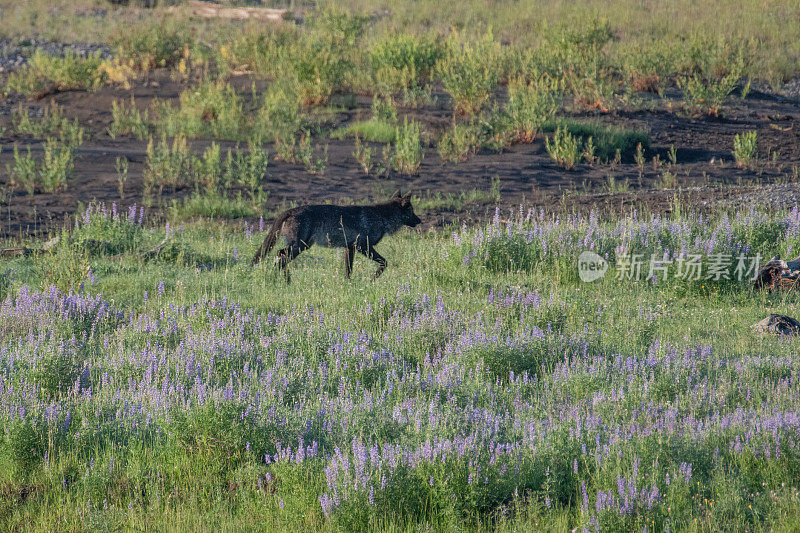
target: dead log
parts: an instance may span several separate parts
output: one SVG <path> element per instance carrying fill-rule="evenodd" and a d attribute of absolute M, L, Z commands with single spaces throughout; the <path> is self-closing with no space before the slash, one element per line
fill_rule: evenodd
<path fill-rule="evenodd" d="M 32 255 L 33 253 L 42 251 L 49 252 L 60 242 L 60 237 L 56 236 L 43 244 L 40 248 L 36 248 L 27 246 L 13 247 L 0 249 L 0 257 L 15 257 Z"/>
<path fill-rule="evenodd" d="M 166 236 L 158 245 L 151 249 L 141 254 L 141 257 L 148 260 L 157 257 L 162 250 L 167 246 L 169 240 Z"/>
<path fill-rule="evenodd" d="M 779 256 L 775 256 L 760 269 L 753 283 L 755 290 L 792 290 L 800 288 L 800 257 L 787 261 L 781 260 Z"/>

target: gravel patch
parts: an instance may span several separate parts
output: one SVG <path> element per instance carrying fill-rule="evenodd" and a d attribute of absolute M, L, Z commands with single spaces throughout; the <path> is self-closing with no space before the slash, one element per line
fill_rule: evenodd
<path fill-rule="evenodd" d="M 38 50 L 48 54 L 63 57 L 71 53 L 83 57 L 99 52 L 103 58 L 112 56 L 110 46 L 103 44 L 83 43 L 79 42 L 69 43 L 31 39 L 22 41 L 0 38 L 0 74 L 10 72 L 19 68 L 26 64 L 30 58 Z"/>

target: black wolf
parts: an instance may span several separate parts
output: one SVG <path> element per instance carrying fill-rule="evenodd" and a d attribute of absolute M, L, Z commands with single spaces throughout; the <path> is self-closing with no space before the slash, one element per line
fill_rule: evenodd
<path fill-rule="evenodd" d="M 288 263 L 313 244 L 331 247 L 345 247 L 345 275 L 349 280 L 356 250 L 379 264 L 373 279 L 381 275 L 387 265 L 386 261 L 374 248 L 384 236 L 393 234 L 404 226 L 415 227 L 422 221 L 413 211 L 410 192 L 403 196 L 398 189 L 388 201 L 374 205 L 360 206 L 309 205 L 291 209 L 278 216 L 252 261 L 254 266 L 274 247 L 279 237 L 284 237 L 287 246 L 277 252 L 279 266 L 289 282 Z"/>

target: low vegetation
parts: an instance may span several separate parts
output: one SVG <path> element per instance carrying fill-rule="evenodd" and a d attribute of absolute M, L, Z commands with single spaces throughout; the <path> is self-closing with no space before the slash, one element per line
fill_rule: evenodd
<path fill-rule="evenodd" d="M 748 329 L 769 307 L 780 311 L 795 305 L 794 297 L 751 292 L 752 257 L 788 254 L 800 245 L 797 212 L 744 212 L 603 220 L 592 214 L 553 218 L 534 212 L 498 213 L 491 224 L 420 235 L 403 232 L 381 244 L 391 266 L 380 280 L 369 284 L 366 260 L 357 259 L 353 282 L 342 285 L 336 253 L 320 249 L 293 262 L 293 285 L 287 286 L 271 266 L 252 270 L 249 263 L 267 224 L 189 222 L 148 227 L 142 209 L 92 205 L 50 251 L 0 262 L 5 270 L 0 383 L 8 399 L 0 409 L 5 431 L 0 440 L 0 485 L 7 494 L 28 494 L 0 500 L 0 518 L 13 528 L 95 527 L 101 524 L 199 529 L 214 524 L 254 527 L 357 530 L 419 527 L 481 529 L 491 519 L 493 529 L 684 529 L 721 524 L 736 529 L 783 529 L 796 523 L 796 429 L 789 417 L 800 393 L 786 377 L 795 372 L 793 358 L 781 355 L 798 341 L 760 337 Z M 610 264 L 604 278 L 589 284 L 578 279 L 577 254 L 588 248 Z M 686 276 L 684 262 L 645 264 L 651 253 L 664 258 L 699 253 L 701 277 Z M 732 256 L 726 270 L 713 270 L 717 254 Z M 445 199 L 417 198 L 419 204 Z"/>

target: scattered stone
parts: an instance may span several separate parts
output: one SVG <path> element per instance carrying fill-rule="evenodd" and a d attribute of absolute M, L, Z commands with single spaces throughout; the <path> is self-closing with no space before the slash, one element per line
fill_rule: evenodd
<path fill-rule="evenodd" d="M 795 336 L 800 334 L 800 322 L 793 318 L 784 315 L 774 314 L 770 314 L 768 317 L 757 323 L 752 326 L 756 332 L 765 333 L 769 333 L 787 336 Z"/>
<path fill-rule="evenodd" d="M 77 42 L 73 43 L 59 42 L 47 42 L 35 39 L 17 40 L 0 38 L 0 72 L 7 72 L 15 70 L 25 65 L 28 61 L 37 51 L 62 57 L 70 53 L 83 57 L 99 52 L 104 59 L 112 56 L 109 45 Z"/>

